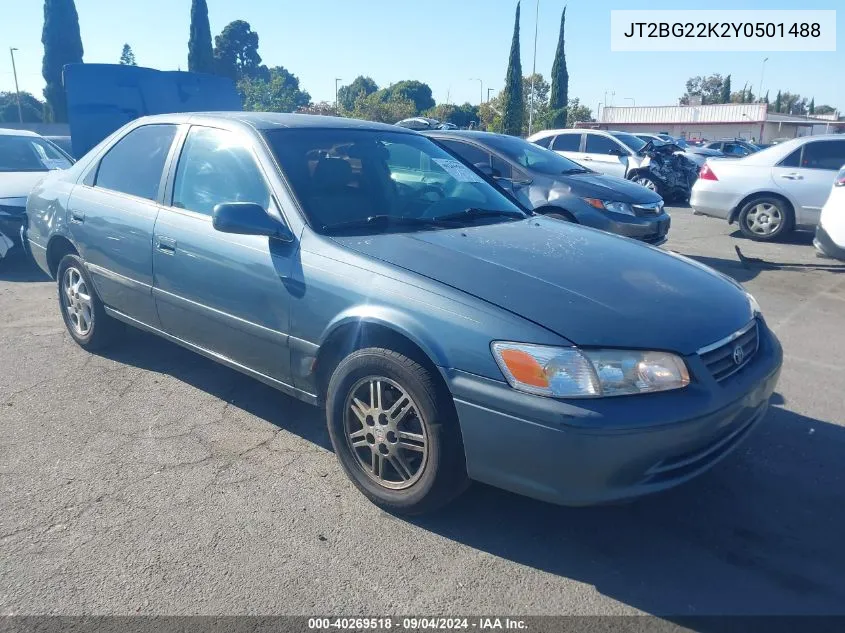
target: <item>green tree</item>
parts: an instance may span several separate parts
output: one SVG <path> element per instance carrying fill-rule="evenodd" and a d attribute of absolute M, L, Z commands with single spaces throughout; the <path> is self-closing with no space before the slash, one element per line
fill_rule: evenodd
<path fill-rule="evenodd" d="M 724 79 L 720 74 L 714 74 L 706 77 L 702 76 L 696 76 L 689 79 L 686 83 L 686 91 L 679 102 L 683 105 L 689 105 L 691 96 L 700 96 L 702 99 L 702 104 L 709 104 L 720 103 L 723 89 Z"/>
<path fill-rule="evenodd" d="M 358 76 L 349 85 L 341 86 L 338 91 L 338 101 L 339 105 L 343 110 L 350 111 L 354 110 L 355 101 L 360 97 L 365 97 L 380 90 L 378 86 L 373 79 L 367 76 Z"/>
<path fill-rule="evenodd" d="M 836 113 L 836 109 L 834 107 L 827 105 L 819 105 L 814 108 L 814 114 L 819 115 L 824 115 Z"/>
<path fill-rule="evenodd" d="M 438 121 L 451 123 L 461 128 L 468 128 L 473 121 L 477 125 L 479 122 L 479 107 L 466 102 L 462 105 L 446 104 L 439 104 L 432 108 L 424 112 L 424 115 L 438 120 Z"/>
<path fill-rule="evenodd" d="M 505 83 L 502 108 L 502 123 L 504 133 L 516 136 L 522 134 L 524 113 L 523 94 L 523 82 L 520 55 L 520 4 L 518 1 L 516 9 L 514 28 L 511 49 Z"/>
<path fill-rule="evenodd" d="M 567 110 L 567 127 L 574 127 L 576 123 L 581 122 L 593 121 L 592 113 L 589 107 L 585 105 L 581 105 L 579 99 L 577 98 L 569 100 Z"/>
<path fill-rule="evenodd" d="M 137 66 L 136 60 L 130 44 L 124 44 L 123 47 L 119 62 L 120 65 L 126 65 Z"/>
<path fill-rule="evenodd" d="M 524 137 L 528 135 L 529 112 L 531 107 L 532 82 L 534 95 L 533 104 L 534 109 L 533 120 L 533 131 L 538 131 L 550 127 L 550 108 L 549 101 L 550 85 L 540 73 L 523 77 L 523 125 L 521 133 Z M 565 112 L 566 108 L 560 109 Z"/>
<path fill-rule="evenodd" d="M 351 115 L 356 118 L 392 124 L 409 117 L 415 116 L 418 112 L 413 101 L 400 95 L 394 94 L 388 94 L 386 88 L 364 97 L 358 97 Z"/>
<path fill-rule="evenodd" d="M 565 127 L 567 120 L 566 110 L 568 103 L 568 83 L 569 79 L 565 56 L 565 21 L 566 7 L 564 7 L 562 14 L 558 42 L 552 69 L 551 95 L 550 99 L 548 125 L 553 128 Z"/>
<path fill-rule="evenodd" d="M 401 101 L 405 99 L 409 100 L 414 104 L 415 110 L 414 114 L 418 114 L 435 106 L 435 103 L 430 86 L 422 82 L 414 80 L 404 80 L 393 84 L 384 91 L 385 99 L 390 99 L 395 98 Z"/>
<path fill-rule="evenodd" d="M 63 69 L 66 64 L 82 63 L 84 50 L 82 45 L 77 11 L 73 0 L 44 0 L 44 22 L 41 41 L 44 47 L 44 53 L 42 65 L 42 75 L 46 83 L 44 94 L 47 104 L 45 110 L 48 120 L 59 122 L 67 122 L 67 103 L 62 78 Z"/>
<path fill-rule="evenodd" d="M 190 33 L 188 47 L 188 67 L 190 72 L 213 73 L 215 68 L 214 54 L 206 0 L 192 0 L 191 10 Z"/>
<path fill-rule="evenodd" d="M 729 103 L 732 101 L 731 96 L 731 75 L 729 74 L 725 79 L 721 89 L 720 98 L 720 103 Z"/>
<path fill-rule="evenodd" d="M 20 113 L 25 123 L 43 122 L 44 104 L 29 92 L 20 92 L 21 109 Z M 19 122 L 19 115 L 17 103 L 17 96 L 15 92 L 0 92 L 0 123 L 15 123 Z"/>
<path fill-rule="evenodd" d="M 769 104 L 769 92 L 767 89 L 767 91 L 764 98 L 764 103 Z"/>
<path fill-rule="evenodd" d="M 774 102 L 772 110 L 777 113 L 781 112 L 782 106 L 782 94 L 780 90 L 779 90 L 776 96 L 775 102 Z"/>
<path fill-rule="evenodd" d="M 266 66 L 261 65 L 262 57 L 258 54 L 259 38 L 257 32 L 253 31 L 249 23 L 242 20 L 236 20 L 227 25 L 219 35 L 215 37 L 215 44 L 214 53 L 216 73 L 237 80 L 244 78 L 253 78 L 269 80 L 269 72 Z"/>
<path fill-rule="evenodd" d="M 311 99 L 309 94 L 305 91 L 301 90 L 298 78 L 283 67 L 279 66 L 268 70 L 269 78 L 245 77 L 238 81 L 237 86 L 242 98 L 244 110 L 251 111 L 280 112 L 294 112 L 310 103 Z"/>
<path fill-rule="evenodd" d="M 815 114 L 815 104 L 814 97 L 812 97 L 808 107 L 808 114 L 812 115 Z"/>

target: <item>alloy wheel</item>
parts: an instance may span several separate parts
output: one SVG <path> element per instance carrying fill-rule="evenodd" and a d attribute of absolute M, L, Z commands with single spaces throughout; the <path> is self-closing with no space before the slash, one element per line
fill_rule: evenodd
<path fill-rule="evenodd" d="M 636 177 L 635 182 L 648 189 L 652 191 L 657 191 L 657 187 L 656 183 L 652 180 L 646 177 Z"/>
<path fill-rule="evenodd" d="M 359 380 L 350 391 L 344 407 L 344 432 L 347 443 L 355 458 L 357 464 L 369 478 L 381 486 L 395 490 L 406 489 L 418 481 L 424 472 L 428 460 L 429 440 L 426 424 L 420 416 L 418 407 L 410 395 L 397 382 L 382 376 L 371 376 Z"/>
<path fill-rule="evenodd" d="M 93 322 L 93 310 L 90 292 L 84 279 L 78 269 L 71 266 L 65 270 L 62 283 L 62 302 L 70 323 L 77 335 L 82 337 L 87 336 L 91 329 Z"/>
<path fill-rule="evenodd" d="M 784 218 L 780 209 L 776 206 L 770 203 L 759 203 L 747 212 L 745 220 L 746 225 L 750 231 L 756 234 L 767 236 L 772 235 L 778 231 L 783 223 Z"/>

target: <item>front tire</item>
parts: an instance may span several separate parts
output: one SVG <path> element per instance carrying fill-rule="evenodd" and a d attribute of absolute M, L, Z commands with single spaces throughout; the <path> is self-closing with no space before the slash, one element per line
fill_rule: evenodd
<path fill-rule="evenodd" d="M 752 199 L 741 210 L 738 217 L 739 228 L 744 236 L 757 241 L 772 241 L 792 231 L 793 221 L 792 212 L 788 205 L 778 198 L 768 197 Z"/>
<path fill-rule="evenodd" d="M 460 434 L 452 402 L 438 388 L 433 376 L 417 362 L 395 351 L 382 348 L 366 348 L 354 352 L 339 363 L 331 377 L 326 398 L 328 430 L 336 455 L 347 475 L 361 492 L 377 505 L 391 512 L 406 514 L 421 514 L 439 509 L 465 490 L 468 484 Z"/>
<path fill-rule="evenodd" d="M 119 329 L 119 324 L 106 314 L 104 307 L 97 294 L 90 276 L 82 260 L 76 255 L 68 254 L 61 259 L 57 272 L 59 306 L 64 322 L 69 333 L 76 343 L 88 350 L 99 349 L 110 343 Z"/>
<path fill-rule="evenodd" d="M 664 192 L 662 187 L 655 178 L 646 173 L 639 172 L 631 176 L 631 181 L 636 183 L 652 191 L 665 198 Z"/>

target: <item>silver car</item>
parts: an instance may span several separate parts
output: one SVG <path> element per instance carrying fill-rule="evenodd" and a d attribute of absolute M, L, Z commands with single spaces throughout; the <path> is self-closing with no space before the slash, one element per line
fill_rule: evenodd
<path fill-rule="evenodd" d="M 714 149 L 689 145 L 682 139 L 670 139 L 664 138 L 665 135 L 639 133 L 634 136 L 647 143 L 652 141 L 655 145 L 670 144 L 678 147 L 677 153 L 682 155 L 692 161 L 700 168 L 708 159 L 725 156 L 721 151 Z"/>
<path fill-rule="evenodd" d="M 773 240 L 794 230 L 813 230 L 818 223 L 821 210 L 827 198 L 837 172 L 845 161 L 845 139 L 840 135 L 822 135 L 795 139 L 773 146 L 741 159 L 707 161 L 692 189 L 690 204 L 696 213 L 726 219 L 730 223 L 737 222 L 743 234 L 755 240 Z"/>

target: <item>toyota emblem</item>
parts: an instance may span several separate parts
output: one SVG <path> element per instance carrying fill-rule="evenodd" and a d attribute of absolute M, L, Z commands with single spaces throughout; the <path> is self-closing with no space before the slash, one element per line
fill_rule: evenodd
<path fill-rule="evenodd" d="M 744 349 L 740 346 L 736 346 L 733 351 L 733 361 L 737 366 L 742 364 L 744 359 Z"/>

